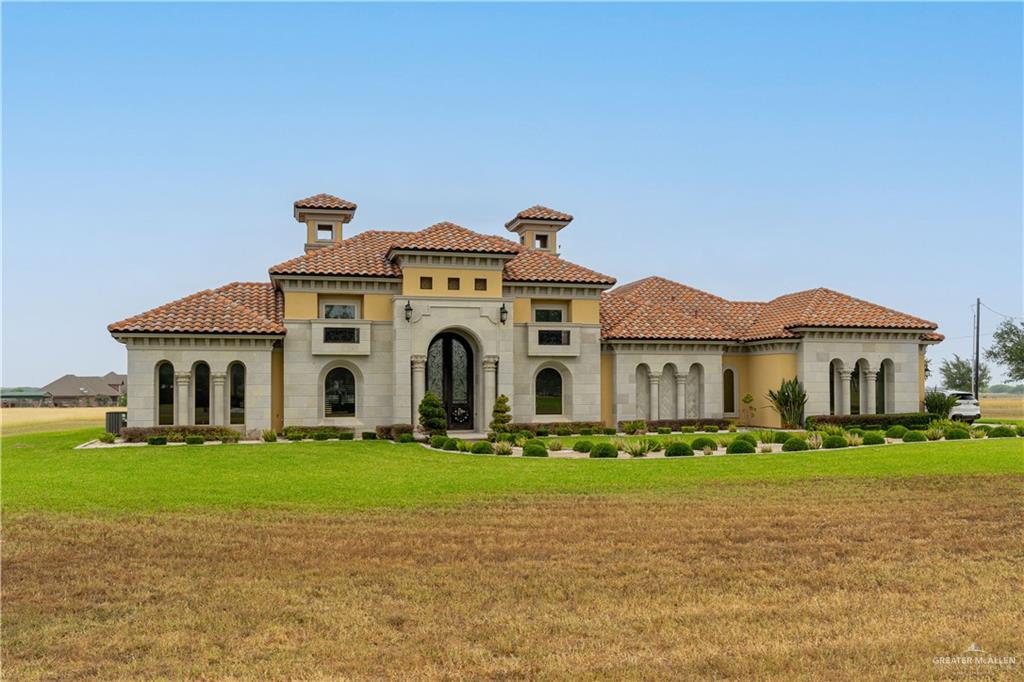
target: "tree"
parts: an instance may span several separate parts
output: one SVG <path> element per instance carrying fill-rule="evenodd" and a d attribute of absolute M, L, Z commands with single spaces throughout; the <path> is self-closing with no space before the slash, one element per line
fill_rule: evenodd
<path fill-rule="evenodd" d="M 1024 322 L 1016 323 L 1012 320 L 1007 319 L 1001 323 L 993 334 L 993 344 L 985 353 L 986 358 L 1006 367 L 1008 371 L 1008 378 L 1012 381 L 1024 381 Z"/>
<path fill-rule="evenodd" d="M 418 408 L 419 418 L 420 425 L 423 431 L 431 435 L 445 435 L 447 427 L 447 418 L 446 413 L 439 397 L 435 394 L 428 391 L 424 396 Z"/>
<path fill-rule="evenodd" d="M 954 353 L 953 360 L 943 360 L 939 369 L 944 385 L 947 390 L 972 391 L 973 365 L 969 360 L 961 358 Z M 988 366 L 981 362 L 979 373 L 979 392 L 990 383 L 991 375 Z"/>
<path fill-rule="evenodd" d="M 508 402 L 508 397 L 502 393 L 496 398 L 492 413 L 492 420 L 489 426 L 491 430 L 496 433 L 508 432 L 508 425 L 512 419 Z"/>

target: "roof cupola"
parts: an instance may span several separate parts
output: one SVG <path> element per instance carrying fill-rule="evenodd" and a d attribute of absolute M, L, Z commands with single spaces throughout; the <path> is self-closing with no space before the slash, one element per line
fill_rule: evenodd
<path fill-rule="evenodd" d="M 357 204 L 326 193 L 320 193 L 294 202 L 294 218 L 307 226 L 305 249 L 305 253 L 343 241 L 342 226 L 352 220 Z"/>
<path fill-rule="evenodd" d="M 540 205 L 536 205 L 521 211 L 505 225 L 508 230 L 519 235 L 521 244 L 531 248 L 543 250 L 557 256 L 557 233 L 573 220 L 573 216 Z"/>

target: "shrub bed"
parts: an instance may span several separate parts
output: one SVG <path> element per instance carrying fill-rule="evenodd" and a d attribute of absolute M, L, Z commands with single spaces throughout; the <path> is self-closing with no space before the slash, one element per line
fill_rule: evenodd
<path fill-rule="evenodd" d="M 615 446 L 607 442 L 602 442 L 594 445 L 590 452 L 590 458 L 618 458 L 618 451 Z"/>
<path fill-rule="evenodd" d="M 792 437 L 782 444 L 782 449 L 784 452 L 805 451 L 809 449 L 809 446 L 806 440 L 800 438 Z"/>
<path fill-rule="evenodd" d="M 727 445 L 726 453 L 731 454 L 750 454 L 756 452 L 756 446 L 747 440 L 739 438 L 736 438 Z"/>
<path fill-rule="evenodd" d="M 122 429 L 121 435 L 125 442 L 133 443 L 138 442 L 148 442 L 149 437 L 158 436 L 166 438 L 168 442 L 183 442 L 187 436 L 200 436 L 207 440 L 222 440 L 226 437 L 238 437 L 238 432 L 228 427 L 220 426 L 192 425 L 175 426 L 131 427 Z"/>
<path fill-rule="evenodd" d="M 694 454 L 693 449 L 687 444 L 683 442 L 674 442 L 669 444 L 665 450 L 665 456 L 668 457 L 691 456 Z"/>
<path fill-rule="evenodd" d="M 923 429 L 938 416 L 928 413 L 890 413 L 888 414 L 854 415 L 818 415 L 806 417 L 806 428 L 812 429 L 819 425 L 832 424 L 848 428 L 858 427 L 866 430 L 881 430 L 896 425 L 909 429 Z"/>
<path fill-rule="evenodd" d="M 307 438 L 313 438 L 316 433 L 324 433 L 328 434 L 328 438 L 338 438 L 345 439 L 342 435 L 347 433 L 350 440 L 354 435 L 353 428 L 345 427 L 321 425 L 319 426 L 286 426 L 282 432 L 285 438 L 289 440 L 299 440 Z"/>

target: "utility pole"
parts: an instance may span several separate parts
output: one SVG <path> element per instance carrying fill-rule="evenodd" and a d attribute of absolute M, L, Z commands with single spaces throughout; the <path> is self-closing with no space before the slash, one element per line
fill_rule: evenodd
<path fill-rule="evenodd" d="M 981 305 L 979 296 L 976 301 L 974 340 L 974 352 L 973 375 L 972 387 L 975 399 L 980 399 L 980 309 Z"/>

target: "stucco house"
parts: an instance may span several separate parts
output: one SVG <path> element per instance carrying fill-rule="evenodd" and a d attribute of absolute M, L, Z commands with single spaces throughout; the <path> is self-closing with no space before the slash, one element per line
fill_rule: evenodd
<path fill-rule="evenodd" d="M 305 254 L 269 267 L 269 282 L 233 283 L 199 292 L 108 326 L 128 351 L 128 419 L 130 425 L 225 424 L 248 430 L 298 425 L 341 425 L 363 430 L 394 423 L 415 423 L 416 406 L 428 389 L 442 397 L 452 430 L 485 433 L 496 395 L 508 395 L 516 422 L 602 421 L 609 424 L 628 419 L 733 418 L 756 425 L 778 426 L 778 416 L 767 407 L 766 393 L 788 378 L 799 377 L 808 392 L 807 414 L 917 411 L 923 398 L 925 349 L 941 340 L 935 323 L 826 289 L 810 289 L 762 302 L 735 302 L 656 276 L 617 286 L 614 278 L 559 257 L 558 234 L 574 217 L 539 205 L 520 212 L 504 225 L 514 239 L 479 233 L 445 221 L 417 231 L 364 230 L 346 238 L 344 232 L 356 213 L 356 204 L 325 193 L 294 202 L 294 217 L 303 227 Z"/>

